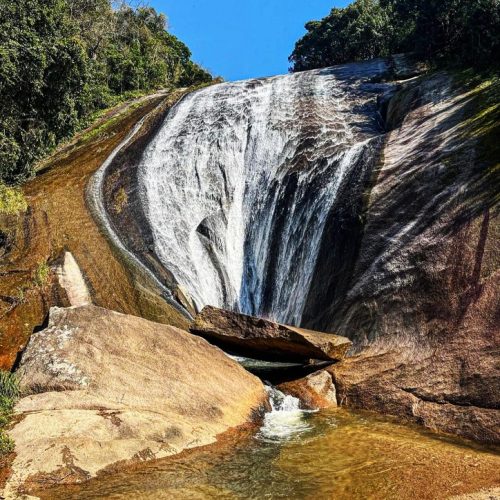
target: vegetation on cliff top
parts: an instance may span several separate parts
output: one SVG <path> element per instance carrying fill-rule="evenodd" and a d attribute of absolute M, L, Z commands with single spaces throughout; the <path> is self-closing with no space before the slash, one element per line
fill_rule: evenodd
<path fill-rule="evenodd" d="M 0 180 L 10 184 L 22 181 L 32 174 L 34 163 L 63 139 L 68 137 L 88 122 L 89 117 L 96 111 L 110 106 L 139 91 L 144 92 L 159 88 L 180 87 L 211 81 L 211 75 L 190 60 L 191 54 L 187 46 L 166 30 L 166 17 L 149 7 L 132 8 L 123 2 L 118 8 L 113 8 L 110 0 L 0 0 L 0 141 Z"/>
<path fill-rule="evenodd" d="M 307 33 L 296 43 L 295 48 L 289 59 L 292 64 L 292 71 L 299 71 L 388 55 L 401 52 L 414 52 L 418 58 L 432 62 L 452 62 L 464 66 L 487 66 L 497 64 L 500 51 L 500 0 L 356 0 L 345 8 L 335 8 L 322 20 L 308 22 L 305 26 Z"/>

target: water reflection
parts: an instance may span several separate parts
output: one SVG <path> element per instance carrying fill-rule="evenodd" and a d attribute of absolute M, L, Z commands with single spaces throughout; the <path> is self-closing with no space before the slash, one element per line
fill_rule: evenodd
<path fill-rule="evenodd" d="M 129 499 L 250 499 L 277 498 L 304 499 L 438 499 L 499 484 L 500 456 L 493 451 L 456 439 L 439 437 L 416 428 L 399 425 L 386 419 L 354 413 L 340 409 L 298 415 L 292 432 L 283 431 L 289 424 L 265 422 L 259 433 L 253 433 L 233 439 L 222 439 L 218 446 L 195 451 L 182 456 L 143 465 L 139 469 L 103 477 L 77 487 L 60 487 L 44 494 L 44 498 L 57 499 L 90 499 L 94 498 Z M 281 438 L 272 429 L 282 432 Z"/>

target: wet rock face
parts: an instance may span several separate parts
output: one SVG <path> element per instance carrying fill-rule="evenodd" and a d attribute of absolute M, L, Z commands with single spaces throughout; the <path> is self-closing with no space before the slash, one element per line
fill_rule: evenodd
<path fill-rule="evenodd" d="M 354 264 L 339 274 L 346 282 L 342 293 L 326 294 L 323 302 L 315 300 L 320 294 L 311 292 L 302 325 L 310 328 L 335 330 L 350 337 L 358 346 L 371 344 L 379 338 L 386 342 L 425 342 L 438 338 L 442 340 L 455 337 L 472 312 L 481 323 L 477 308 L 478 300 L 498 279 L 499 260 L 495 248 L 498 236 L 498 206 L 494 203 L 498 184 L 490 170 L 499 159 L 481 157 L 482 138 L 470 123 L 486 104 L 480 102 L 484 92 L 472 93 L 454 88 L 451 78 L 445 74 L 439 74 L 408 86 L 395 95 L 389 110 L 390 120 L 395 129 L 388 133 L 379 168 L 374 171 L 372 183 L 363 216 L 363 231 Z M 319 291 L 326 268 L 322 266 L 315 277 L 315 288 Z M 495 305 L 491 302 L 490 322 L 495 318 Z"/>
<path fill-rule="evenodd" d="M 305 361 L 312 359 L 331 361 L 337 361 L 344 358 L 351 344 L 350 339 L 332 334 L 317 332 L 280 324 L 267 320 L 207 306 L 201 312 L 190 327 L 190 331 L 205 338 L 238 354 L 259 359 L 269 359 L 275 361 Z"/>
<path fill-rule="evenodd" d="M 496 249 L 499 235 L 498 206 L 495 201 L 499 181 L 492 176 L 499 155 L 493 136 L 498 134 L 498 116 L 494 117 L 488 103 L 496 93 L 490 89 L 468 91 L 454 88 L 448 75 L 439 74 L 397 94 L 389 108 L 389 117 L 395 128 L 388 136 L 382 165 L 375 181 L 366 210 L 366 223 L 357 261 L 352 271 L 347 294 L 309 320 L 311 326 L 336 328 L 343 333 L 349 332 L 359 349 L 371 345 L 366 354 L 339 376 L 346 403 L 408 417 L 427 426 L 489 442 L 498 440 L 500 375 L 494 355 L 500 343 L 498 300 L 500 258 Z M 355 370 L 362 374 L 372 364 L 380 374 L 355 383 L 346 371 Z M 389 353 L 401 362 L 389 362 L 387 357 L 369 359 L 371 355 Z"/>
<path fill-rule="evenodd" d="M 34 329 L 38 329 L 44 324 L 51 306 L 71 306 L 63 288 L 57 284 L 56 275 L 42 283 L 37 277 L 40 266 L 57 264 L 65 251 L 71 252 L 80 267 L 95 304 L 128 314 L 139 315 L 152 320 L 187 328 L 188 321 L 166 303 L 157 291 L 149 287 L 149 281 L 133 272 L 109 244 L 87 208 L 85 193 L 90 178 L 130 131 L 134 125 L 163 101 L 164 96 L 148 96 L 120 105 L 106 113 L 92 128 L 81 133 L 45 161 L 42 171 L 22 187 L 29 207 L 26 212 L 15 215 L 0 215 L 0 228 L 7 236 L 7 241 L 0 248 L 0 369 L 11 370 L 15 364 L 19 354 L 25 347 Z M 170 106 L 177 96 L 171 95 Z"/>
<path fill-rule="evenodd" d="M 21 418 L 10 432 L 16 444 L 16 455 L 6 492 L 14 496 L 22 484 L 27 490 L 47 487 L 54 483 L 79 481 L 93 477 L 100 471 L 117 465 L 164 457 L 188 448 L 213 443 L 217 435 L 232 427 L 248 422 L 267 399 L 262 383 L 219 350 L 200 338 L 178 329 L 91 306 L 63 309 L 53 307 L 48 328 L 33 335 L 22 359 L 19 374 L 24 395 L 15 408 Z"/>
<path fill-rule="evenodd" d="M 332 381 L 332 376 L 327 370 L 320 370 L 300 379 L 293 381 L 283 383 L 278 385 L 278 389 L 284 393 L 289 394 L 297 398 L 301 401 L 301 407 L 305 409 L 316 409 L 337 407 L 336 389 Z"/>
<path fill-rule="evenodd" d="M 154 250 L 164 267 L 192 301 L 197 311 L 208 305 L 234 310 L 287 324 L 300 325 L 307 295 L 323 244 L 337 244 L 338 264 L 351 258 L 352 251 L 343 244 L 353 233 L 358 238 L 360 199 L 381 149 L 383 132 L 376 104 L 377 93 L 392 85 L 372 82 L 388 71 L 387 61 L 380 59 L 270 78 L 224 83 L 189 94 L 173 108 L 144 152 L 138 170 L 138 190 L 147 223 L 150 227 Z M 332 216 L 342 208 L 342 222 L 336 225 L 336 238 L 331 238 Z M 325 287 L 337 281 L 337 274 L 330 272 L 321 277 Z M 354 201 L 352 205 L 339 207 L 339 197 Z"/>
<path fill-rule="evenodd" d="M 352 339 L 361 357 L 333 367 L 340 403 L 402 416 L 432 428 L 490 442 L 498 441 L 500 374 L 495 356 L 500 342 L 498 298 L 500 261 L 497 250 L 499 234 L 497 194 L 499 186 L 494 167 L 498 162 L 498 146 L 499 118 L 490 104 L 498 100 L 493 88 L 466 89 L 455 86 L 448 75 L 441 73 L 409 85 L 395 94 L 388 107 L 388 123 L 394 128 L 387 135 L 380 166 L 375 172 L 364 212 L 363 234 L 357 249 L 355 264 L 343 272 L 344 290 L 320 301 L 321 277 L 328 269 L 320 269 L 315 281 L 318 293 L 310 295 L 304 324 L 312 328 L 336 330 Z"/>

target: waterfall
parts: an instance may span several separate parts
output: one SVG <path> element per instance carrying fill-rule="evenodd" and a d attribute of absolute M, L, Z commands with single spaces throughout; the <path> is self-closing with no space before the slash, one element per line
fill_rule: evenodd
<path fill-rule="evenodd" d="M 340 186 L 363 153 L 371 139 L 380 134 L 376 119 L 373 92 L 377 86 L 366 81 L 386 70 L 385 63 L 381 60 L 270 78 L 219 84 L 188 95 L 170 111 L 158 133 L 145 150 L 139 170 L 139 186 L 144 207 L 152 231 L 156 255 L 199 309 L 207 304 L 228 308 L 293 324 L 300 324 L 325 227 Z"/>

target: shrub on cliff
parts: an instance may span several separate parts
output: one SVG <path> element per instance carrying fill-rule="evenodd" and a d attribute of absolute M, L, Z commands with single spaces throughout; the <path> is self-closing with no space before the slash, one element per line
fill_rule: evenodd
<path fill-rule="evenodd" d="M 4 184 L 0 181 L 0 215 L 15 215 L 22 213 L 26 211 L 28 207 L 27 201 L 23 193 L 20 188 L 13 187 L 9 187 Z"/>

